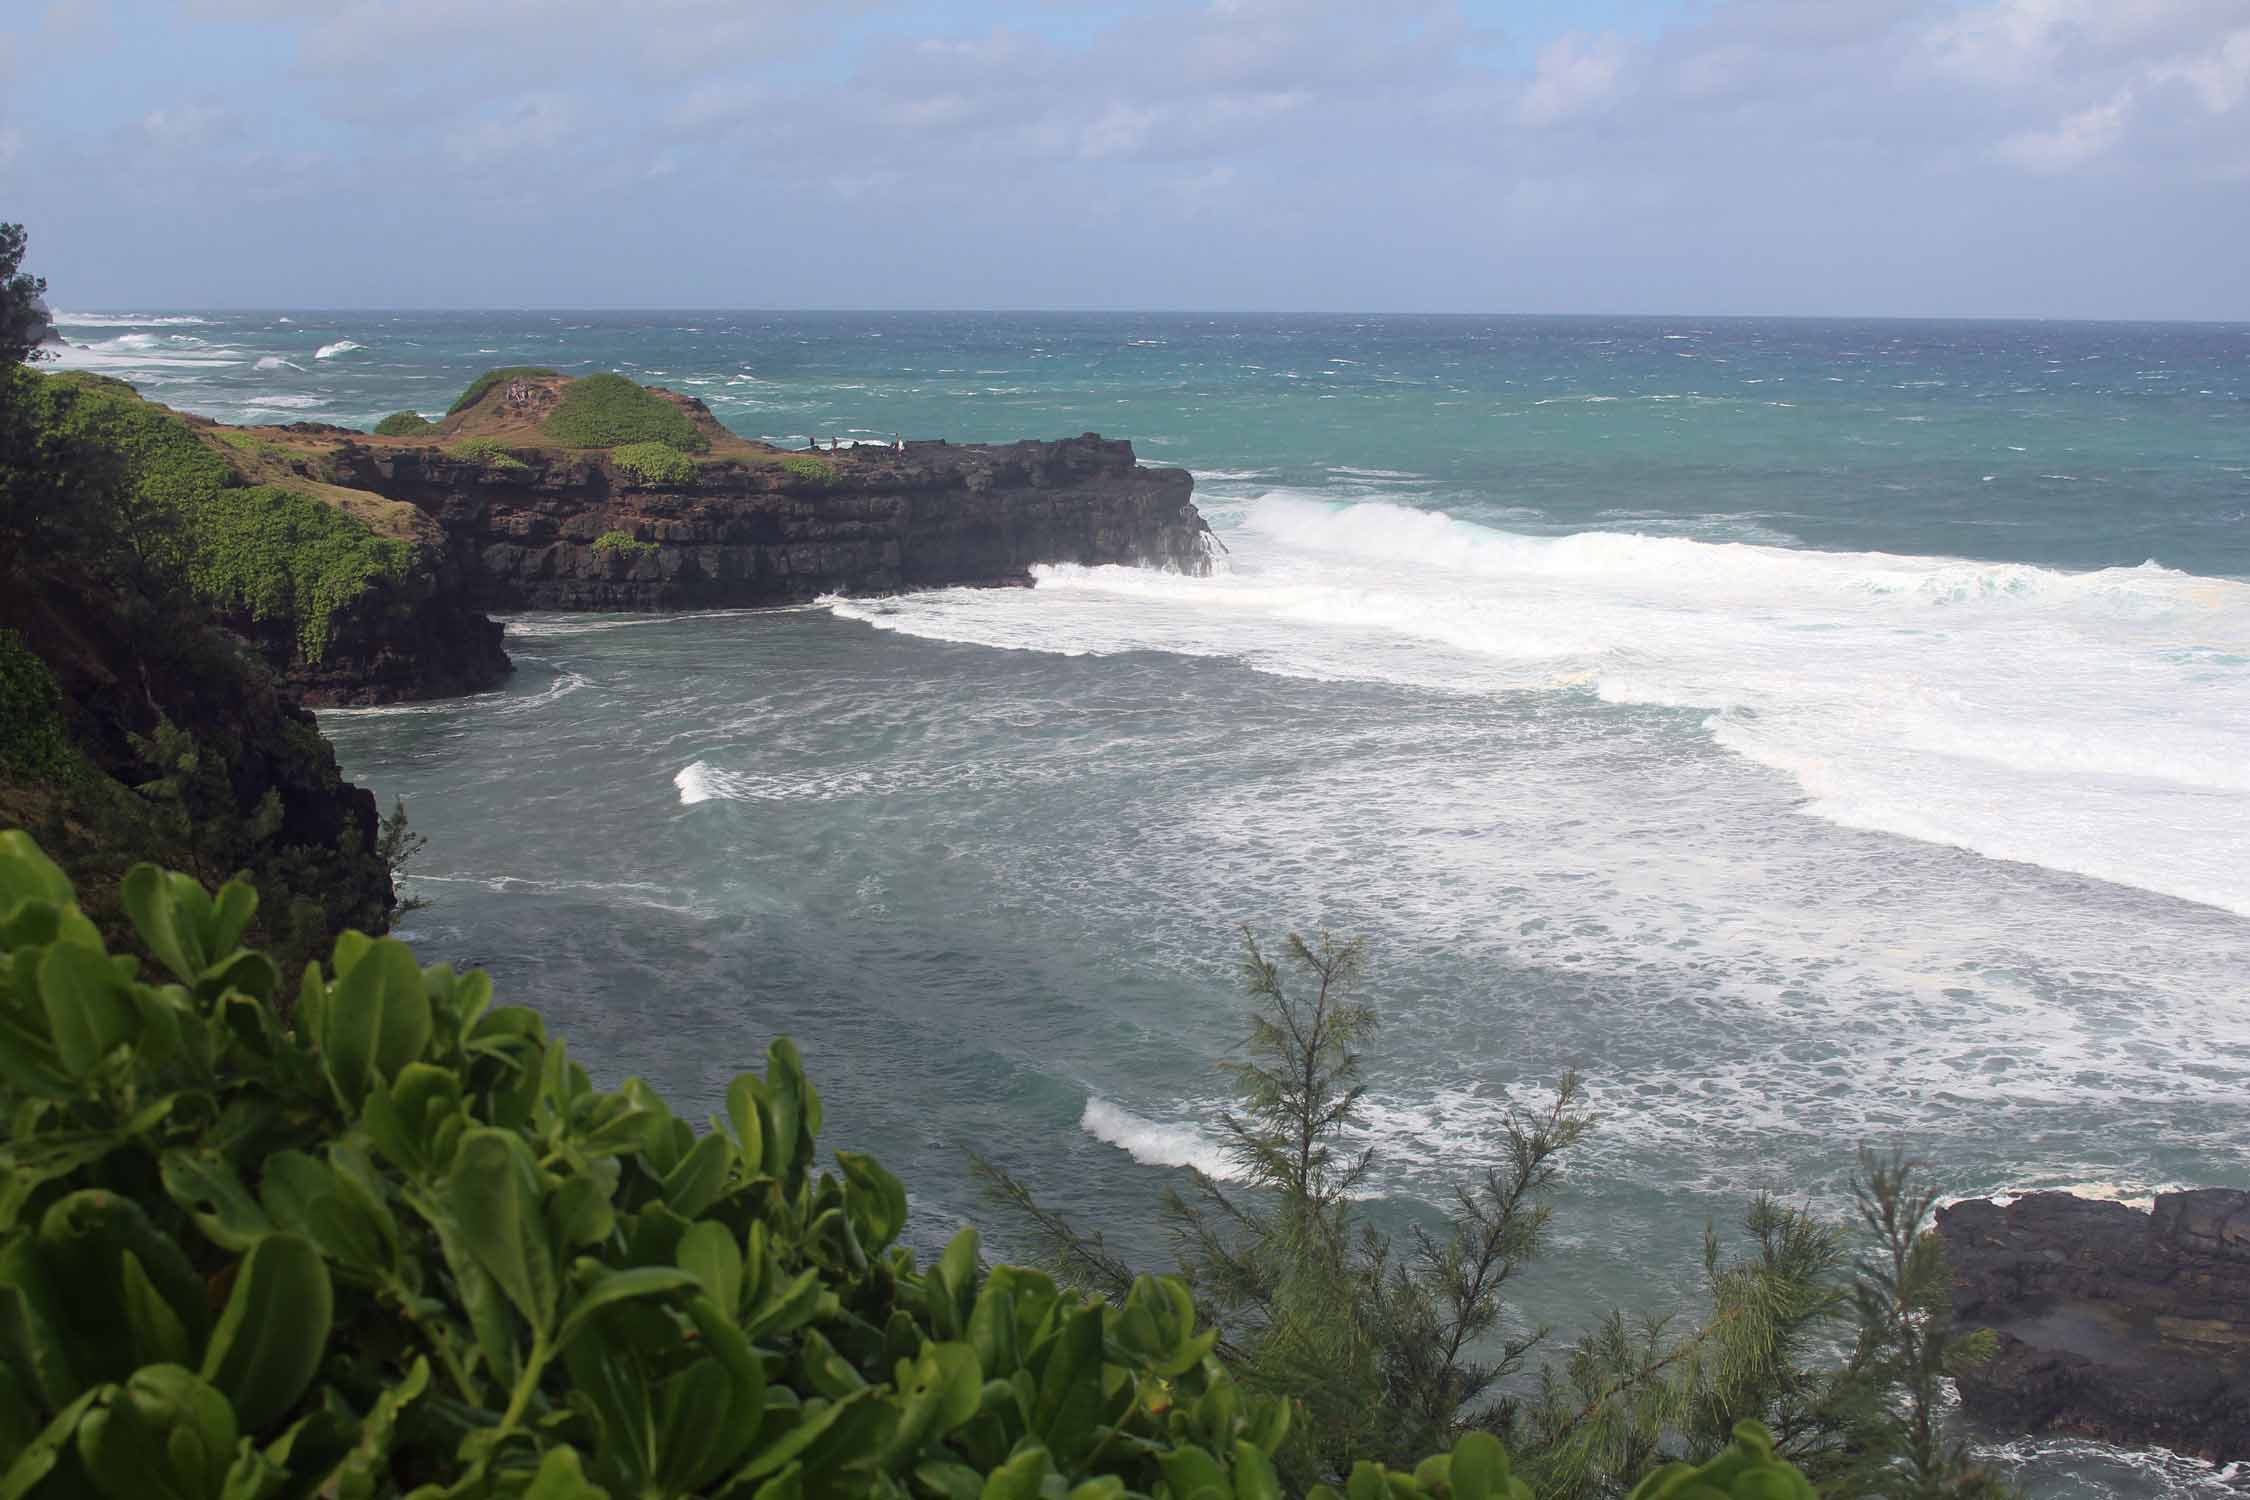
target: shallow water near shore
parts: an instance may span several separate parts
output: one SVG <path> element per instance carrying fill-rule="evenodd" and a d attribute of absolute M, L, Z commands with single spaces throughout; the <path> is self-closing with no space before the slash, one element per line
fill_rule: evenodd
<path fill-rule="evenodd" d="M 919 1243 L 975 1218 L 1006 1242 L 963 1157 L 979 1150 L 1143 1262 L 1163 1259 L 1150 1204 L 1183 1163 L 1218 1166 L 1209 1125 L 1243 1009 L 1230 973 L 1238 924 L 1365 934 L 1384 1028 L 1370 1058 L 1378 1215 L 1402 1221 L 1495 1155 L 1494 1120 L 1579 1069 L 1602 1120 L 1557 1207 L 1555 1252 L 1528 1281 L 1523 1317 L 1569 1329 L 1609 1300 L 1658 1310 L 1692 1288 L 1705 1219 L 1728 1226 L 1757 1188 L 1843 1214 L 1856 1143 L 1904 1144 L 1960 1195 L 2085 1184 L 2128 1195 L 2250 1178 L 2250 391 L 2250 328 L 1556 320 L 424 315 L 298 315 L 64 328 L 159 399 L 220 416 L 364 421 L 405 404 L 438 410 L 476 367 L 521 362 L 617 369 L 694 392 L 749 435 L 1132 435 L 1145 461 L 1189 463 L 1225 554 L 1211 579 L 1058 567 L 1028 590 L 951 591 L 763 614 L 520 617 L 509 623 L 518 676 L 476 699 L 321 716 L 353 778 L 405 799 L 430 843 L 406 931 L 429 956 L 490 967 L 504 994 L 540 1005 L 600 1077 L 647 1076 L 690 1115 L 709 1112 L 775 1033 L 795 1036 L 828 1103 L 830 1142 L 872 1150 L 912 1185 Z M 2038 1497 L 2228 1493 L 2211 1466 L 2060 1441 L 1998 1449 Z"/>

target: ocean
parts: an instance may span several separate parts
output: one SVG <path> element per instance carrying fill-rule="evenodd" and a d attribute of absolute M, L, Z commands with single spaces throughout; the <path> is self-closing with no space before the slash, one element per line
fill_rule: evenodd
<path fill-rule="evenodd" d="M 367 423 L 401 407 L 436 414 L 486 366 L 611 369 L 697 395 L 733 430 L 779 440 L 1120 435 L 1149 463 L 1188 466 L 1223 553 L 1212 578 L 1054 567 L 1031 590 L 949 591 L 773 612 L 512 618 L 512 683 L 464 701 L 320 715 L 352 778 L 405 801 L 431 845 L 413 869 L 407 933 L 427 957 L 489 967 L 505 997 L 539 1005 L 604 1081 L 639 1073 L 696 1116 L 781 1032 L 795 1036 L 826 1099 L 829 1143 L 871 1150 L 910 1183 L 920 1244 L 973 1219 L 1012 1242 L 966 1165 L 979 1152 L 1143 1264 L 1164 1260 L 1152 1204 L 1188 1163 L 1223 1171 L 1211 1127 L 1244 1023 L 1232 972 L 1242 929 L 1364 935 L 1382 1027 L 1368 1053 L 1376 1215 L 1403 1224 L 1496 1157 L 1496 1121 L 1577 1069 L 1602 1120 L 1556 1203 L 1554 1252 L 1527 1278 L 1520 1320 L 1569 1330 L 1612 1301 L 1661 1312 L 1693 1295 L 1705 1221 L 1727 1234 L 1760 1188 L 1841 1218 L 1861 1143 L 1923 1158 L 1949 1197 L 2068 1187 L 2136 1200 L 2171 1186 L 2250 1184 L 2250 326 L 1195 315 L 331 313 L 63 313 L 69 364 L 129 378 L 155 399 L 230 421 Z M 2234 1494 L 2231 1471 L 2076 1442 L 1991 1441 L 2038 1498 Z"/>

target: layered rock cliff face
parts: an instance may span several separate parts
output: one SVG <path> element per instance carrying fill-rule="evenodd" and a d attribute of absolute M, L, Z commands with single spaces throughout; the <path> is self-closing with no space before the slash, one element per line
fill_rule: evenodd
<path fill-rule="evenodd" d="M 2006 1430 L 2064 1432 L 2127 1445 L 2157 1445 L 2219 1461 L 2250 1458 L 2250 1193 L 2216 1189 L 2160 1195 L 2152 1213 L 2061 1193 L 2028 1194 L 2004 1208 L 1980 1199 L 1940 1211 L 1938 1222 L 1955 1275 L 1955 1312 L 1963 1326 L 1993 1329 L 2001 1343 L 1998 1356 L 1957 1379 L 1969 1412 Z"/>
<path fill-rule="evenodd" d="M 491 609 L 664 610 L 796 603 L 832 593 L 880 593 L 925 587 L 1025 584 L 1034 564 L 1143 564 L 1198 574 L 1210 571 L 1206 526 L 1192 504 L 1192 477 L 1183 470 L 1139 468 L 1130 443 L 1087 436 L 994 446 L 915 443 L 901 453 L 871 446 L 820 456 L 722 452 L 694 463 L 692 478 L 645 482 L 601 451 L 513 448 L 502 462 L 457 456 L 435 446 L 347 442 L 328 457 L 333 482 L 413 504 L 439 524 L 460 567 L 467 601 Z"/>

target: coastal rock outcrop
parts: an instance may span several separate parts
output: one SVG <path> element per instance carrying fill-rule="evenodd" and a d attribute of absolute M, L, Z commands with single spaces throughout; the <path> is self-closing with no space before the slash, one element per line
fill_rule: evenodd
<path fill-rule="evenodd" d="M 832 593 L 883 593 L 925 587 L 1023 584 L 1038 563 L 1139 564 L 1198 574 L 1209 572 L 1208 528 L 1192 504 L 1192 477 L 1184 470 L 1139 467 L 1130 442 L 1086 436 L 1000 445 L 908 444 L 903 452 L 871 446 L 814 455 L 723 449 L 666 478 L 643 479 L 601 450 L 509 449 L 495 462 L 424 445 L 345 442 L 328 458 L 333 482 L 413 504 L 441 526 L 475 605 L 493 609 L 663 610 L 798 603 Z"/>
<path fill-rule="evenodd" d="M 1969 1413 L 2001 1429 L 2074 1434 L 2131 1446 L 2157 1445 L 2218 1461 L 2250 1458 L 2250 1191 L 2208 1189 L 2159 1195 L 2152 1212 L 2061 1193 L 2029 1193 L 2004 1207 L 1982 1199 L 1940 1210 L 1937 1221 L 1954 1271 L 1954 1310 L 1961 1325 L 1993 1329 L 2001 1345 L 1995 1359 L 1958 1377 L 1959 1388 Z"/>

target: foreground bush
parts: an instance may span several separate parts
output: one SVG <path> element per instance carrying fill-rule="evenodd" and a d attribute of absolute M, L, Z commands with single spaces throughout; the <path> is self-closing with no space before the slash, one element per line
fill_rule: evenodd
<path fill-rule="evenodd" d="M 616 467 L 644 484 L 681 486 L 693 484 L 697 473 L 695 462 L 669 444 L 657 442 L 641 442 L 621 445 L 612 450 L 610 457 Z"/>
<path fill-rule="evenodd" d="M 383 417 L 373 428 L 374 435 L 390 437 L 423 435 L 437 430 L 437 425 L 413 410 L 402 410 Z"/>
<path fill-rule="evenodd" d="M 124 882 L 124 902 L 158 972 L 105 950 L 60 873 L 21 832 L 0 837 L 0 1171 L 0 1491 L 30 1500 L 290 1500 L 307 1496 L 756 1497 L 922 1496 L 929 1500 L 1279 1500 L 1272 1456 L 1289 1430 L 1289 1403 L 1245 1395 L 1225 1372 L 1182 1284 L 1142 1277 L 1116 1306 L 1064 1292 L 1038 1271 L 982 1265 L 968 1229 L 928 1268 L 900 1246 L 906 1190 L 874 1161 L 847 1151 L 816 1169 L 821 1102 L 785 1039 L 727 1091 L 727 1117 L 701 1136 L 638 1080 L 601 1093 L 530 1009 L 493 1006 L 486 976 L 419 966 L 404 945 L 348 934 L 304 977 L 285 1025 L 272 961 L 236 946 L 256 898 L 140 866 Z M 1480 1432 L 1406 1474 L 1359 1464 L 1343 1484 L 1348 1500 L 1489 1500 L 1528 1496 L 1495 1440 Z M 1661 1470 L 1635 1492 L 1648 1497 L 1810 1497 L 1810 1488 L 1751 1424 L 1713 1464 Z"/>

